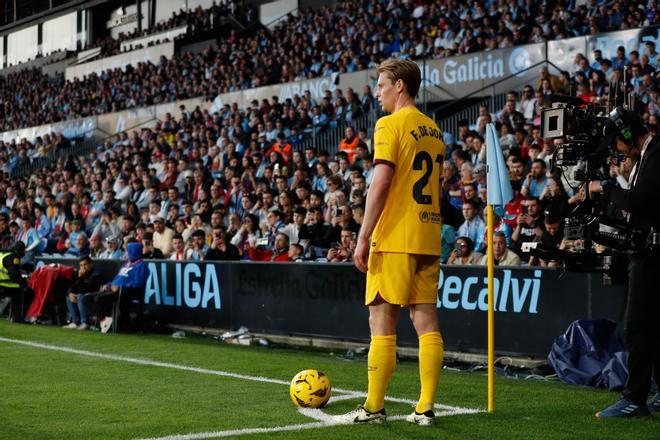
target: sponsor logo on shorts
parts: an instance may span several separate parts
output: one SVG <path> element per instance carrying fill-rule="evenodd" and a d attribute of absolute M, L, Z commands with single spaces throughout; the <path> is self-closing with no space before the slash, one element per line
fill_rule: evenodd
<path fill-rule="evenodd" d="M 440 224 L 441 222 L 441 216 L 440 212 L 435 212 L 423 211 L 419 213 L 419 220 L 423 223 L 430 223 L 428 222 Z"/>

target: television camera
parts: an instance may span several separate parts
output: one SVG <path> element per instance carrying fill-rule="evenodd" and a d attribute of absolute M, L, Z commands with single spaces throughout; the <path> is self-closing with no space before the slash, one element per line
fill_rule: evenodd
<path fill-rule="evenodd" d="M 615 149 L 617 138 L 630 142 L 634 141 L 635 134 L 623 117 L 624 109 L 616 106 L 609 114 L 606 109 L 570 96 L 552 95 L 552 108 L 542 109 L 542 137 L 547 141 L 559 140 L 552 159 L 552 167 L 560 169 L 563 178 L 577 183 L 572 190 L 577 191 L 591 181 L 610 180 L 609 169 L 613 162 L 619 163 L 626 157 Z M 591 197 L 585 186 L 584 200 L 580 201 L 565 219 L 564 228 L 564 238 L 568 240 L 578 240 L 581 245 L 571 250 L 545 249 L 538 243 L 528 244 L 527 249 L 531 254 L 543 259 L 560 261 L 566 270 L 577 271 L 602 272 L 606 274 L 606 282 L 614 282 L 622 274 L 620 269 L 625 269 L 624 257 L 657 246 L 658 235 L 630 228 L 626 213 L 617 210 L 603 198 Z M 602 253 L 597 253 L 592 247 L 593 242 L 606 247 Z"/>

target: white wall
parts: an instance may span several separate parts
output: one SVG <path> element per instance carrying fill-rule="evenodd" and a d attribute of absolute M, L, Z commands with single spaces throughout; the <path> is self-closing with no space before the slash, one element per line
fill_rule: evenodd
<path fill-rule="evenodd" d="M 290 12 L 295 11 L 298 7 L 298 0 L 279 0 L 272 2 L 263 4 L 259 6 L 259 16 L 260 22 L 264 25 L 269 25 L 275 20 Z"/>
<path fill-rule="evenodd" d="M 156 3 L 156 9 L 155 22 L 156 24 L 160 22 L 168 20 L 171 18 L 173 13 L 178 13 L 181 9 L 185 9 L 186 5 L 186 0 L 158 0 Z"/>
<path fill-rule="evenodd" d="M 38 50 L 38 27 L 35 25 L 13 33 L 9 34 L 7 46 L 8 50 L 7 57 L 7 65 L 12 65 L 32 59 L 36 57 Z"/>
<path fill-rule="evenodd" d="M 42 47 L 43 55 L 47 55 L 56 51 L 65 49 L 72 50 L 76 50 L 77 32 L 77 13 L 73 12 L 47 21 L 43 23 L 42 40 Z"/>

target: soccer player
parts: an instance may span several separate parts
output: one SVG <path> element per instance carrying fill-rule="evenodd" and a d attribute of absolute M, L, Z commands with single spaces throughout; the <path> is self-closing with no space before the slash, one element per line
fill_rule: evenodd
<path fill-rule="evenodd" d="M 354 257 L 356 267 L 367 274 L 366 296 L 365 303 L 369 307 L 371 339 L 368 361 L 368 393 L 366 402 L 350 413 L 340 416 L 340 420 L 348 422 L 385 422 L 384 397 L 396 363 L 396 327 L 401 307 L 408 306 L 413 323 L 419 338 L 419 352 L 421 395 L 415 410 L 406 420 L 421 425 L 435 424 L 434 403 L 444 351 L 443 342 L 439 329 L 436 308 L 441 249 L 441 218 L 440 214 L 442 169 L 445 152 L 442 133 L 431 119 L 416 108 L 414 99 L 420 87 L 421 75 L 418 66 L 409 60 L 390 59 L 378 66 L 377 96 L 383 110 L 391 114 L 379 119 L 374 130 L 374 155 L 375 173 L 368 193 L 364 217 Z"/>

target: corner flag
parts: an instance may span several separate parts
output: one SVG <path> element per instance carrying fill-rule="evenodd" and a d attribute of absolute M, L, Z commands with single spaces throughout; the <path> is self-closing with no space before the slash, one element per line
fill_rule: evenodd
<path fill-rule="evenodd" d="M 495 212 L 502 218 L 504 214 L 504 206 L 513 198 L 513 194 L 511 186 L 508 172 L 500 146 L 496 129 L 493 123 L 489 123 L 486 128 L 487 166 L 487 203 L 495 208 Z"/>
<path fill-rule="evenodd" d="M 493 242 L 494 225 L 493 216 L 494 208 L 500 218 L 504 218 L 504 206 L 513 198 L 513 194 L 508 173 L 500 146 L 497 133 L 494 124 L 488 123 L 486 129 L 487 167 L 487 203 L 488 207 L 487 224 L 488 286 L 488 399 L 487 408 L 489 413 L 494 410 L 494 358 L 495 352 L 494 347 L 495 343 L 494 336 L 494 265 Z"/>

